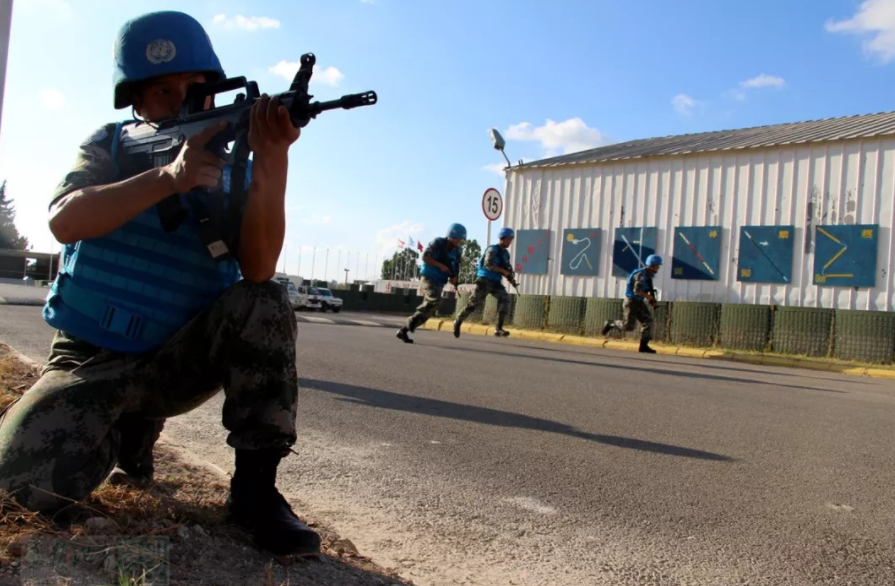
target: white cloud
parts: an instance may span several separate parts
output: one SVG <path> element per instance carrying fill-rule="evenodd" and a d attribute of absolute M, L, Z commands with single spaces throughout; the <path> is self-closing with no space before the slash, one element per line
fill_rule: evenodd
<path fill-rule="evenodd" d="M 761 73 L 753 78 L 740 82 L 737 87 L 727 92 L 728 96 L 737 101 L 746 101 L 749 91 L 758 90 L 766 88 L 774 88 L 778 89 L 782 88 L 786 85 L 786 81 L 782 77 Z"/>
<path fill-rule="evenodd" d="M 281 24 L 279 20 L 273 18 L 257 16 L 246 17 L 242 15 L 238 15 L 230 17 L 225 14 L 218 14 L 213 17 L 212 24 L 226 30 L 239 29 L 250 31 L 254 31 L 273 28 L 280 28 Z"/>
<path fill-rule="evenodd" d="M 495 173 L 501 177 L 505 177 L 505 173 L 506 163 L 496 163 L 494 164 L 490 164 L 482 166 L 482 169 Z"/>
<path fill-rule="evenodd" d="M 589 127 L 582 119 L 578 117 L 559 122 L 548 119 L 543 126 L 533 127 L 531 123 L 525 122 L 511 126 L 506 133 L 507 139 L 522 141 L 539 141 L 547 156 L 572 153 L 605 145 L 611 142 L 598 129 Z"/>
<path fill-rule="evenodd" d="M 41 104 L 45 109 L 53 111 L 61 110 L 64 106 L 66 100 L 64 94 L 54 89 L 43 89 L 38 97 Z"/>
<path fill-rule="evenodd" d="M 674 108 L 679 114 L 686 115 L 691 115 L 693 110 L 697 105 L 699 103 L 690 96 L 686 94 L 678 94 L 673 97 L 671 101 Z"/>
<path fill-rule="evenodd" d="M 865 54 L 878 56 L 882 63 L 887 63 L 895 58 L 895 4 L 890 0 L 866 0 L 860 4 L 855 14 L 849 19 L 841 21 L 828 20 L 825 25 L 826 30 L 831 33 L 844 33 L 858 35 L 871 38 L 864 41 L 863 48 Z"/>
<path fill-rule="evenodd" d="M 744 88 L 751 89 L 769 87 L 783 87 L 786 81 L 782 78 L 777 76 L 772 76 L 763 73 L 755 77 L 740 83 L 740 86 Z"/>
<path fill-rule="evenodd" d="M 321 225 L 330 223 L 332 220 L 331 216 L 314 213 L 311 216 L 303 218 L 299 221 L 304 224 L 315 225 Z"/>
<path fill-rule="evenodd" d="M 341 71 L 331 65 L 322 71 L 315 64 L 311 80 L 311 84 L 320 83 L 334 87 L 338 85 L 345 76 Z M 281 77 L 291 82 L 294 78 L 296 73 L 300 67 L 300 61 L 293 62 L 282 60 L 274 66 L 269 67 L 269 72 L 273 74 Z"/>
<path fill-rule="evenodd" d="M 325 84 L 333 87 L 337 86 L 344 77 L 341 71 L 331 65 L 321 72 L 318 72 L 316 66 L 314 72 L 312 79 L 312 83 L 317 82 Z"/>
<path fill-rule="evenodd" d="M 416 241 L 418 235 L 423 231 L 424 227 L 421 223 L 408 221 L 403 222 L 377 231 L 375 239 L 378 254 L 388 257 L 399 251 L 398 244 L 399 239 L 406 243 L 408 237 L 413 237 Z"/>

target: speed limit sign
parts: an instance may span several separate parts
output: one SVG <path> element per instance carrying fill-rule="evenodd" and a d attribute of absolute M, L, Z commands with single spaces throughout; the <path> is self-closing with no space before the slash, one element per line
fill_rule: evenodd
<path fill-rule="evenodd" d="M 484 193 L 482 202 L 482 206 L 485 217 L 490 221 L 494 221 L 500 218 L 503 208 L 503 202 L 500 194 L 495 188 L 489 188 Z"/>

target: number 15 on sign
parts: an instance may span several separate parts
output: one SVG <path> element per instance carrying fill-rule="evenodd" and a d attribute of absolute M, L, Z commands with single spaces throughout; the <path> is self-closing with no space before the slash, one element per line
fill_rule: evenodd
<path fill-rule="evenodd" d="M 503 208 L 503 203 L 501 195 L 495 188 L 489 188 L 484 192 L 482 202 L 482 208 L 485 216 L 488 220 L 487 239 L 487 244 L 490 245 L 491 227 L 492 222 L 500 218 Z"/>

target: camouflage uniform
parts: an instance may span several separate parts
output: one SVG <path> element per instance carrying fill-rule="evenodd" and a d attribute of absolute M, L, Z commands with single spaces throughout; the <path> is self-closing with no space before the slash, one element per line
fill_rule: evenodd
<path fill-rule="evenodd" d="M 189 412 L 224 389 L 223 425 L 229 432 L 227 443 L 237 449 L 274 449 L 286 452 L 296 441 L 295 423 L 298 385 L 295 357 L 297 323 L 284 286 L 271 282 L 257 284 L 243 280 L 233 285 L 183 327 L 159 349 L 145 354 L 125 354 L 99 348 L 59 331 L 55 336 L 48 361 L 38 381 L 0 417 L 0 489 L 16 492 L 16 498 L 31 510 L 51 510 L 87 496 L 108 476 L 118 462 L 123 467 L 151 467 L 151 451 L 166 418 Z M 91 142 L 82 146 L 76 165 L 59 187 L 53 199 L 87 186 L 111 182 L 114 178 L 107 139 L 99 131 Z"/>
<path fill-rule="evenodd" d="M 604 335 L 612 328 L 625 332 L 634 331 L 636 321 L 641 323 L 641 343 L 645 344 L 652 340 L 653 317 L 642 296 L 653 290 L 653 284 L 651 275 L 648 270 L 642 270 L 633 276 L 631 290 L 623 302 L 623 319 L 608 323 L 604 329 Z"/>
<path fill-rule="evenodd" d="M 412 332 L 427 321 L 434 316 L 440 306 L 442 294 L 446 284 L 435 281 L 421 276 L 421 286 L 424 296 L 423 304 L 419 305 L 415 313 L 406 320 L 405 327 Z"/>
<path fill-rule="evenodd" d="M 641 341 L 648 342 L 652 340 L 652 334 L 653 318 L 651 313 L 645 302 L 632 298 L 626 298 L 623 303 L 623 319 L 614 322 L 613 327 L 621 331 L 625 332 L 634 331 L 636 321 L 641 323 Z"/>
<path fill-rule="evenodd" d="M 479 304 L 483 303 L 489 294 L 495 296 L 498 302 L 498 314 L 497 329 L 501 331 L 509 308 L 509 304 L 510 300 L 509 295 L 501 281 L 497 281 L 484 277 L 480 277 L 475 282 L 476 288 L 471 296 L 467 305 L 459 315 L 457 321 L 462 323 L 470 315 L 475 311 Z M 489 248 L 486 252 L 482 264 L 483 267 L 495 266 L 495 260 L 493 251 Z"/>

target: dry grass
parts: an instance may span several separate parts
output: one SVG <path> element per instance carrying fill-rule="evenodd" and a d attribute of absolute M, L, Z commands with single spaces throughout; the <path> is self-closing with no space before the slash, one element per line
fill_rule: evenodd
<path fill-rule="evenodd" d="M 90 568 L 75 568 L 79 572 L 91 570 L 90 579 L 111 580 L 120 586 L 148 586 L 159 569 L 168 575 L 166 583 L 173 585 L 210 586 L 241 584 L 276 586 L 295 584 L 318 584 L 322 586 L 383 586 L 411 584 L 390 571 L 378 567 L 333 532 L 309 519 L 304 520 L 321 533 L 324 544 L 322 555 L 308 559 L 274 558 L 253 546 L 249 535 L 240 528 L 226 523 L 225 501 L 228 494 L 228 479 L 181 447 L 169 443 L 163 438 L 156 447 L 156 483 L 145 489 L 103 484 L 88 498 L 50 517 L 27 511 L 7 495 L 0 494 L 0 585 L 20 584 L 30 547 L 32 555 L 49 542 L 62 543 L 71 550 L 96 556 Z M 14 401 L 37 380 L 37 368 L 20 361 L 0 343 L 0 410 Z M 136 542 L 164 545 L 165 555 L 157 555 L 140 566 L 121 562 L 131 559 Z"/>

